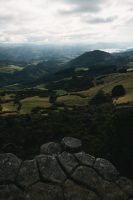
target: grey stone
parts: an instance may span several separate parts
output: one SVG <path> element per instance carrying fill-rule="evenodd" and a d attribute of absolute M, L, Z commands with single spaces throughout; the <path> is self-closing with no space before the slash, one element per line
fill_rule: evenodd
<path fill-rule="evenodd" d="M 14 182 L 16 177 L 21 164 L 21 160 L 19 159 L 14 155 L 10 153 L 5 153 L 7 154 L 0 154 L 0 183 L 5 182 L 3 183 L 7 183 Z"/>
<path fill-rule="evenodd" d="M 114 181 L 118 179 L 119 177 L 119 173 L 115 167 L 114 165 L 107 160 L 101 158 L 97 158 L 95 162 L 94 167 L 101 175 L 103 177 L 107 180 L 112 181 Z"/>
<path fill-rule="evenodd" d="M 102 181 L 101 182 L 101 186 L 102 190 L 101 191 L 101 195 L 103 200 L 128 200 L 128 198 L 126 194 L 125 195 L 124 191 L 121 190 L 115 183 L 111 182 L 109 182 L 104 180 Z"/>
<path fill-rule="evenodd" d="M 93 166 L 95 161 L 95 157 L 91 156 L 92 155 L 87 154 L 84 152 L 78 152 L 80 153 L 76 153 L 75 155 L 81 165 L 92 166 Z"/>
<path fill-rule="evenodd" d="M 41 155 L 37 157 L 36 158 L 38 162 L 41 175 L 44 181 L 45 180 L 46 180 L 57 183 L 63 183 L 65 181 L 66 177 L 65 173 L 64 173 L 59 164 L 54 156 L 46 155 Z"/>
<path fill-rule="evenodd" d="M 74 156 L 72 154 L 65 152 L 64 152 L 58 156 L 58 158 L 60 162 L 67 172 L 70 173 L 78 166 L 78 163 Z"/>
<path fill-rule="evenodd" d="M 43 154 L 50 154 L 50 155 L 54 154 L 61 153 L 61 145 L 57 143 L 53 142 L 48 143 L 44 144 L 40 147 L 40 153 Z"/>
<path fill-rule="evenodd" d="M 74 138 L 70 137 L 66 137 L 62 139 L 61 143 L 63 147 L 64 151 L 66 151 L 72 153 L 76 153 L 80 151 L 82 146 L 81 140 Z"/>
<path fill-rule="evenodd" d="M 55 185 L 46 184 L 41 182 L 38 183 L 30 187 L 27 191 L 27 200 L 63 200 L 63 192 L 61 188 L 59 186 Z"/>
<path fill-rule="evenodd" d="M 124 177 L 120 177 L 120 178 L 117 182 L 117 183 L 123 191 L 125 191 L 128 196 L 133 198 L 133 180 L 129 180 L 129 179 Z"/>
<path fill-rule="evenodd" d="M 17 181 L 20 186 L 25 188 L 37 182 L 38 180 L 39 182 L 39 174 L 36 162 L 36 160 L 28 160 L 23 162 L 18 174 L 17 179 Z"/>
<path fill-rule="evenodd" d="M 26 200 L 26 197 L 22 191 L 14 185 L 0 185 L 0 200 Z"/>
<path fill-rule="evenodd" d="M 124 177 L 119 177 L 119 173 L 115 167 L 108 161 L 104 159 L 100 158 L 96 159 L 92 156 L 83 152 L 78 152 L 80 146 L 71 141 L 78 140 L 74 138 L 69 138 L 69 142 L 63 143 L 64 147 L 68 152 L 64 152 L 60 153 L 52 148 L 47 144 L 45 147 L 47 146 L 45 154 L 37 156 L 34 160 L 28 160 L 23 162 L 18 158 L 14 155 L 9 153 L 4 154 L 0 154 L 0 200 L 65 200 L 122 200 L 133 200 L 133 181 L 128 179 Z M 74 152 L 75 154 L 69 153 Z M 23 188 L 22 190 L 19 188 Z"/>
<path fill-rule="evenodd" d="M 100 178 L 99 176 L 95 171 L 94 169 L 84 166 L 79 166 L 74 172 L 72 176 L 73 179 L 77 181 L 77 182 L 83 184 L 81 185 L 87 186 L 87 187 L 92 189 L 93 190 L 97 190 L 97 192 L 99 187 L 100 187 L 101 176 Z"/>
<path fill-rule="evenodd" d="M 94 192 L 80 186 L 69 180 L 68 179 L 65 183 L 63 189 L 64 187 L 64 195 L 66 200 L 99 200 L 99 198 Z"/>

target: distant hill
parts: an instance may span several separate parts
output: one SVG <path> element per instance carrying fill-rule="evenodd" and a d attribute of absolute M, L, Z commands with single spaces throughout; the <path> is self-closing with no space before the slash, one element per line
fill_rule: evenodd
<path fill-rule="evenodd" d="M 71 86 L 71 82 L 75 82 L 78 82 L 80 80 L 74 79 L 70 82 L 70 79 L 74 78 L 75 76 L 79 78 L 83 85 L 84 83 L 88 81 L 85 77 L 91 78 L 99 75 L 113 73 L 117 71 L 117 69 L 120 69 L 124 67 L 129 63 L 131 64 L 127 66 L 133 67 L 131 66 L 132 62 L 131 56 L 125 56 L 124 52 L 120 54 L 110 54 L 110 53 L 99 50 L 93 50 L 95 51 L 86 52 L 83 54 L 75 58 L 68 62 L 67 63 L 63 61 L 63 60 L 61 56 L 60 59 L 50 59 L 44 60 L 44 59 L 36 61 L 24 62 L 9 61 L 1 61 L 0 66 L 0 85 L 1 87 L 7 85 L 16 84 L 25 84 L 32 83 L 36 85 L 43 83 L 47 83 L 53 81 L 59 81 L 65 78 L 69 78 L 69 80 L 65 80 L 66 81 L 63 80 L 64 85 L 65 83 L 65 88 L 70 88 Z M 21 67 L 21 70 L 19 70 L 15 71 L 17 66 Z M 15 66 L 15 70 L 13 72 L 14 66 L 13 69 L 8 66 L 13 66 L 11 65 Z M 129 51 L 128 54 L 132 54 L 132 51 Z M 60 81 L 59 88 L 62 83 Z M 77 88 L 79 84 L 76 84 Z M 75 83 L 74 83 L 74 87 L 75 87 Z"/>
<path fill-rule="evenodd" d="M 115 73 L 120 69 L 124 67 L 128 62 L 128 58 L 123 56 L 116 56 L 107 52 L 106 52 L 99 50 L 93 50 L 95 51 L 86 52 L 83 54 L 77 57 L 66 64 L 61 66 L 59 70 L 56 72 L 47 76 L 45 75 L 37 79 L 38 80 L 33 83 L 36 85 L 46 83 L 49 89 L 60 89 L 62 88 L 66 90 L 72 91 L 79 90 L 83 88 L 88 88 L 92 86 L 92 82 L 91 81 L 94 77 L 102 75 L 110 74 L 111 73 Z"/>
<path fill-rule="evenodd" d="M 78 67 L 76 66 L 80 67 L 78 66 L 82 67 L 80 66 L 85 67 L 89 67 L 99 65 L 108 65 L 113 64 L 115 63 L 114 58 L 111 54 L 103 51 L 98 50 L 94 50 L 94 51 L 87 52 L 78 57 L 74 59 L 69 62 L 69 66 Z"/>
<path fill-rule="evenodd" d="M 20 81 L 24 83 L 25 82 L 31 82 L 37 80 L 37 79 L 43 77 L 41 76 L 46 76 L 51 74 L 59 70 L 60 68 L 60 62 L 59 64 L 57 60 L 48 60 L 50 61 L 45 61 L 41 62 L 36 65 L 29 65 L 22 70 L 22 71 L 17 73 L 17 74 L 14 75 L 14 78 L 16 78 L 16 80 L 20 82 Z"/>
<path fill-rule="evenodd" d="M 52 59 L 54 60 L 41 61 L 43 62 L 36 63 L 32 63 L 32 62 L 26 65 L 22 64 L 16 64 L 12 65 L 5 62 L 5 65 L 4 62 L 0 65 L 0 85 L 1 87 L 9 84 L 23 83 L 26 84 L 30 82 L 33 82 L 42 77 L 44 77 L 52 74 L 58 71 L 62 68 L 62 63 L 57 60 L 56 60 Z"/>
<path fill-rule="evenodd" d="M 128 59 L 132 59 L 131 58 L 133 59 L 133 48 L 129 49 L 128 49 L 125 51 L 117 53 L 115 53 L 112 55 L 124 57 L 128 57 Z"/>
<path fill-rule="evenodd" d="M 123 64 L 125 62 L 121 59 L 118 60 L 116 57 L 109 53 L 99 50 L 93 50 L 95 51 L 86 52 L 83 54 L 77 57 L 66 64 L 65 69 L 62 69 L 57 72 L 54 77 L 56 79 L 62 79 L 66 77 L 72 77 L 76 75 L 81 76 L 81 75 L 83 76 L 87 75 L 88 76 L 93 76 L 101 74 L 109 73 L 113 72 L 117 67 L 115 66 L 122 61 Z"/>

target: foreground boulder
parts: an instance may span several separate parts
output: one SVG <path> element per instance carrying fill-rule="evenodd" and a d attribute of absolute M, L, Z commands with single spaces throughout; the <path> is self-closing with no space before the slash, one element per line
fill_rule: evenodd
<path fill-rule="evenodd" d="M 85 165 L 88 166 L 93 167 L 95 161 L 95 157 L 85 153 L 86 152 L 78 152 L 80 153 L 76 153 L 75 155 L 78 161 L 81 165 Z"/>
<path fill-rule="evenodd" d="M 17 177 L 17 181 L 18 185 L 19 185 L 24 188 L 26 188 L 30 186 L 31 185 L 32 185 L 38 181 L 39 181 L 39 174 L 36 161 L 34 160 L 30 160 L 28 161 L 24 161 L 22 164 Z"/>
<path fill-rule="evenodd" d="M 48 142 L 50 143 L 43 144 L 40 148 L 40 153 L 43 154 L 50 154 L 51 155 L 61 153 L 61 149 L 62 151 L 61 146 L 61 145 L 57 143 L 53 142 Z"/>
<path fill-rule="evenodd" d="M 89 188 L 93 191 L 93 190 L 98 191 L 99 188 L 101 184 L 101 178 L 96 172 L 94 169 L 84 166 L 79 166 L 74 172 L 72 176 L 73 179 L 78 183 Z"/>
<path fill-rule="evenodd" d="M 41 155 L 36 156 L 33 160 L 22 161 L 14 155 L 9 153 L 4 154 L 0 154 L 0 200 L 133 200 L 133 181 L 128 179 L 124 177 L 120 177 L 119 173 L 113 164 L 108 161 L 102 158 L 96 158 L 86 153 L 81 151 L 82 144 L 80 140 L 75 138 L 65 137 L 61 142 L 61 144 L 53 143 L 48 143 L 41 146 Z"/>
<path fill-rule="evenodd" d="M 57 183 L 60 184 L 64 182 L 66 178 L 66 176 L 63 170 L 62 169 L 54 156 L 41 155 L 36 158 L 36 159 L 38 163 L 39 168 L 41 176 L 44 181 L 48 181 L 53 183 Z"/>
<path fill-rule="evenodd" d="M 82 146 L 82 142 L 78 139 L 70 137 L 66 137 L 62 139 L 61 143 L 64 150 L 68 152 L 72 153 L 76 152 L 75 153 L 80 151 Z"/>

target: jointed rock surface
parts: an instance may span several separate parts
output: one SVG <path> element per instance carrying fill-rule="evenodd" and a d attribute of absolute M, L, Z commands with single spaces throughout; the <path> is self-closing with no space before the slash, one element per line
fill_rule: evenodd
<path fill-rule="evenodd" d="M 65 137 L 61 142 L 61 144 L 59 144 L 52 142 L 42 145 L 40 149 L 40 155 L 36 156 L 33 160 L 22 161 L 14 155 L 10 153 L 0 154 L 0 200 L 133 200 L 133 181 L 128 179 L 124 177 L 120 177 L 119 173 L 115 167 L 108 161 L 104 159 L 100 158 L 96 158 L 86 153 L 81 151 L 82 147 L 81 141 L 77 139 L 69 137 Z"/>

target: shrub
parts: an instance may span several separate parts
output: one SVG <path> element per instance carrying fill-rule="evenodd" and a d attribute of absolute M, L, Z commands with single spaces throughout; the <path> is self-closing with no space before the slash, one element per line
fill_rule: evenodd
<path fill-rule="evenodd" d="M 124 89 L 123 85 L 119 85 L 115 86 L 112 90 L 112 96 L 115 97 L 120 97 L 125 95 L 126 94 L 125 87 Z"/>

